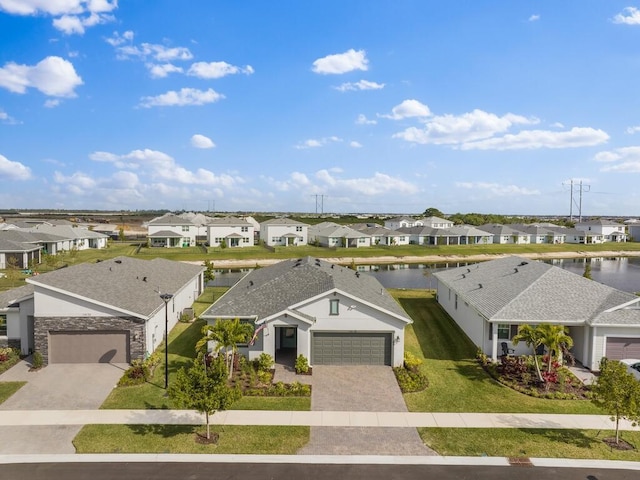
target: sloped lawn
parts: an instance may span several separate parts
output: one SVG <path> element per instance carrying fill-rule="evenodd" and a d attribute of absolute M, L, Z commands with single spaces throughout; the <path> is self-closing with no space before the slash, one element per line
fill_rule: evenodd
<path fill-rule="evenodd" d="M 423 290 L 393 290 L 393 294 L 415 322 L 405 330 L 405 350 L 423 359 L 422 369 L 429 379 L 429 387 L 421 392 L 403 394 L 409 410 L 417 412 L 457 412 L 530 413 L 603 414 L 589 400 L 554 400 L 535 398 L 522 394 L 502 385 L 490 377 L 475 360 L 476 348 L 457 325 L 437 303 L 432 293 L 428 293 Z"/>

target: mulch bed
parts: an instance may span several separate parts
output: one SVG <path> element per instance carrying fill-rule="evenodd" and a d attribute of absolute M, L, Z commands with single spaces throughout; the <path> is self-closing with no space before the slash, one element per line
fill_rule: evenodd
<path fill-rule="evenodd" d="M 620 438 L 618 443 L 616 443 L 615 437 L 603 438 L 603 442 L 608 445 L 612 449 L 626 451 L 635 450 L 634 446 L 626 441 L 624 439 Z"/>
<path fill-rule="evenodd" d="M 198 433 L 198 431 L 195 435 L 195 442 L 199 444 L 208 445 L 217 444 L 219 439 L 219 434 L 217 433 L 211 433 L 209 438 L 206 437 L 206 433 Z"/>

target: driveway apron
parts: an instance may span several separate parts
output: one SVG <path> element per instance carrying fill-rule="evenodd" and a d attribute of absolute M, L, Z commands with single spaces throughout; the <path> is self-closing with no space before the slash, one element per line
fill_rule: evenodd
<path fill-rule="evenodd" d="M 25 410 L 26 416 L 29 410 L 75 410 L 98 409 L 116 384 L 127 366 L 111 364 L 52 364 L 38 371 L 30 372 L 28 361 L 22 361 L 0 376 L 0 382 L 15 381 L 27 381 L 25 385 L 0 406 L 0 410 Z M 0 427 L 0 436 L 11 440 L 0 443 L 0 454 L 31 453 L 76 453 L 72 441 L 82 426 L 61 425 L 57 426 Z"/>
<path fill-rule="evenodd" d="M 315 411 L 404 412 L 408 411 L 403 397 L 391 368 L 380 366 L 314 366 L 311 378 L 312 388 L 311 408 Z M 299 450 L 297 454 L 312 455 L 436 455 L 433 451 L 424 445 L 415 428 L 371 427 L 311 427 L 310 440 L 306 446 Z"/>

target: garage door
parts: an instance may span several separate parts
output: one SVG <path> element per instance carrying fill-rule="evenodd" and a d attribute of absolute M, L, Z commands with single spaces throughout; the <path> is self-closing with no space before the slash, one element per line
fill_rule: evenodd
<path fill-rule="evenodd" d="M 97 332 L 75 331 L 65 331 L 63 332 L 49 332 L 49 363 L 129 363 L 129 331 L 101 331 Z"/>
<path fill-rule="evenodd" d="M 311 365 L 391 365 L 391 333 L 349 333 L 327 332 L 313 332 L 312 342 Z"/>
<path fill-rule="evenodd" d="M 606 345 L 606 357 L 613 360 L 618 360 L 628 358 L 633 358 L 637 359 L 640 358 L 640 338 L 608 337 Z"/>

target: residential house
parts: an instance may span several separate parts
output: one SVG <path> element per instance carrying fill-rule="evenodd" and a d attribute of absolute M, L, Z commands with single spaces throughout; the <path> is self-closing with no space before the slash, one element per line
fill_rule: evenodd
<path fill-rule="evenodd" d="M 264 244 L 272 247 L 279 246 L 298 246 L 307 245 L 308 241 L 308 233 L 309 225 L 289 218 L 274 218 L 260 223 L 260 237 Z"/>
<path fill-rule="evenodd" d="M 21 338 L 21 351 L 29 350 L 40 351 L 46 363 L 127 363 L 135 359 L 141 359 L 161 345 L 167 326 L 170 331 L 186 308 L 190 308 L 203 289 L 203 267 L 163 259 L 141 260 L 124 256 L 96 263 L 85 263 L 27 278 L 27 282 L 33 290 L 32 295 L 12 296 L 5 308 L 18 308 L 18 333 L 12 330 L 11 339 Z M 160 294 L 171 294 L 166 304 Z"/>
<path fill-rule="evenodd" d="M 632 223 L 628 225 L 629 239 L 636 242 L 640 241 L 640 223 Z"/>
<path fill-rule="evenodd" d="M 358 224 L 350 226 L 358 231 L 367 235 L 370 237 L 370 244 L 373 246 L 378 245 L 391 246 L 408 245 L 410 242 L 410 236 L 400 231 L 391 230 L 391 229 L 377 225 L 373 225 L 369 226 L 365 224 Z"/>
<path fill-rule="evenodd" d="M 29 268 L 30 265 L 41 263 L 41 254 L 42 247 L 38 239 L 31 235 L 15 230 L 5 230 L 0 232 L 0 269 L 6 269 L 12 267 L 23 269 Z"/>
<path fill-rule="evenodd" d="M 397 230 L 403 228 L 418 226 L 426 226 L 421 219 L 416 219 L 411 217 L 405 216 L 400 216 L 385 220 L 384 227 L 393 230 Z"/>
<path fill-rule="evenodd" d="M 578 244 L 599 244 L 604 242 L 604 238 L 602 234 L 592 231 L 585 231 L 573 228 L 557 227 L 551 230 L 564 235 L 564 239 L 565 243 Z"/>
<path fill-rule="evenodd" d="M 367 247 L 371 246 L 371 237 L 367 234 L 356 230 L 349 227 L 331 222 L 323 222 L 309 227 L 309 243 L 313 243 L 319 246 L 330 247 L 337 247 L 352 248 Z"/>
<path fill-rule="evenodd" d="M 565 243 L 566 236 L 561 229 L 554 225 L 553 226 L 556 230 L 534 224 L 511 224 L 510 226 L 529 235 L 531 244 L 560 244 Z"/>
<path fill-rule="evenodd" d="M 199 228 L 189 219 L 169 213 L 152 220 L 147 223 L 147 236 L 150 247 L 163 247 L 167 248 L 184 247 L 192 247 L 196 245 Z"/>
<path fill-rule="evenodd" d="M 575 225 L 575 229 L 582 231 L 596 234 L 602 236 L 602 242 L 625 242 L 626 240 L 625 225 L 614 221 L 603 219 L 598 219 L 585 222 L 580 222 Z"/>
<path fill-rule="evenodd" d="M 208 242 L 210 247 L 218 247 L 223 246 L 231 248 L 240 247 L 248 247 L 254 245 L 254 225 L 245 220 L 237 217 L 229 216 L 230 217 L 214 218 L 208 225 Z"/>
<path fill-rule="evenodd" d="M 530 235 L 527 233 L 508 225 L 496 224 L 487 224 L 476 227 L 493 235 L 493 244 L 530 244 Z"/>
<path fill-rule="evenodd" d="M 322 260 L 308 257 L 288 260 L 250 272 L 200 316 L 212 324 L 221 319 L 237 318 L 254 326 L 254 336 L 250 342 L 240 346 L 240 353 L 252 360 L 266 352 L 280 362 L 291 361 L 301 354 L 307 358 L 312 366 L 327 364 L 366 364 L 399 366 L 403 364 L 404 346 L 404 327 L 412 322 L 401 307 L 375 278 Z"/>
<path fill-rule="evenodd" d="M 604 285 L 549 264 L 516 256 L 512 256 L 473 265 L 438 272 L 433 275 L 438 279 L 437 294 L 438 302 L 476 345 L 496 362 L 502 351 L 502 343 L 508 349 L 513 349 L 517 355 L 532 353 L 524 343 L 514 345 L 511 340 L 522 324 L 536 325 L 544 323 L 558 324 L 567 327 L 574 342 L 572 352 L 576 359 L 591 370 L 598 370 L 600 361 L 605 356 L 611 359 L 640 358 L 640 297 Z"/>
<path fill-rule="evenodd" d="M 454 226 L 454 222 L 435 216 L 432 216 L 421 219 L 422 224 L 429 227 L 439 229 L 449 229 Z"/>
<path fill-rule="evenodd" d="M 22 355 L 27 355 L 33 352 L 33 293 L 34 289 L 32 285 L 24 285 L 20 287 L 0 292 L 0 346 L 18 349 Z"/>

